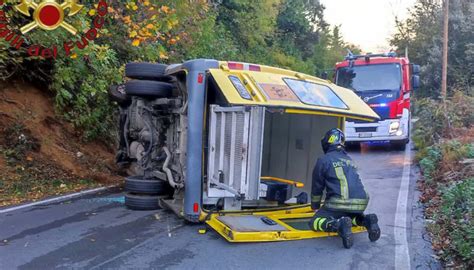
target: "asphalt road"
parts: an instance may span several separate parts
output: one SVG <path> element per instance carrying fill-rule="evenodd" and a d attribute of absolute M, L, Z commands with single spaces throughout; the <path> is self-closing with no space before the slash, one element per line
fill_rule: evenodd
<path fill-rule="evenodd" d="M 406 224 L 399 224 L 399 220 L 395 221 L 399 191 L 402 181 L 405 153 L 401 151 L 390 151 L 383 147 L 364 147 L 360 150 L 349 151 L 356 163 L 371 198 L 368 211 L 378 214 L 383 235 L 377 243 L 370 243 L 365 233 L 355 235 L 355 244 L 351 250 L 343 249 L 339 238 L 324 238 L 300 241 L 271 243 L 233 244 L 227 242 L 211 230 L 205 235 L 198 234 L 199 225 L 188 225 L 165 210 L 141 212 L 127 210 L 123 204 L 123 194 L 119 192 L 109 192 L 58 203 L 38 205 L 18 210 L 0 214 L 0 270 L 17 269 L 402 269 L 407 267 L 395 262 L 396 247 L 399 251 L 397 260 L 406 259 L 412 269 L 439 269 L 439 265 L 433 260 L 430 245 L 426 238 L 421 208 L 417 202 L 418 192 L 414 189 L 418 171 L 408 164 L 409 179 Z M 407 245 L 400 244 L 394 234 L 397 230 L 407 235 Z M 404 256 L 407 246 L 409 257 Z"/>

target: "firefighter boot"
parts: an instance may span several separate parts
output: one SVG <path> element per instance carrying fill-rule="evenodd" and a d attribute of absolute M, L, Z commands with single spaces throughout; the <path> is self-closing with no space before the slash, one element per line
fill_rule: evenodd
<path fill-rule="evenodd" d="M 353 244 L 352 227 L 352 220 L 348 217 L 343 217 L 336 220 L 331 220 L 327 222 L 326 227 L 328 232 L 337 232 L 338 234 L 342 239 L 343 245 L 346 249 L 350 249 L 351 248 Z"/>
<path fill-rule="evenodd" d="M 372 243 L 373 242 L 377 241 L 380 237 L 381 231 L 378 224 L 378 219 L 376 215 L 374 214 L 369 214 L 364 217 L 364 224 L 363 224 L 366 228 L 368 232 L 369 239 Z"/>

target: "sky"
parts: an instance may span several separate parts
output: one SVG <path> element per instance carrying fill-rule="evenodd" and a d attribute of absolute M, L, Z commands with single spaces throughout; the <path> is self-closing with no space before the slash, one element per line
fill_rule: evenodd
<path fill-rule="evenodd" d="M 395 16 L 402 18 L 406 18 L 408 8 L 414 5 L 417 0 L 319 0 L 326 7 L 324 15 L 328 23 L 341 26 L 341 31 L 345 41 L 355 44 L 361 47 L 364 52 L 380 53 L 385 52 L 390 50 L 389 39 L 395 31 Z"/>

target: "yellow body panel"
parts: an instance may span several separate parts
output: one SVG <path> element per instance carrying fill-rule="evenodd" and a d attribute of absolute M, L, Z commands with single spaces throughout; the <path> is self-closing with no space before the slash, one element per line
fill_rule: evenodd
<path fill-rule="evenodd" d="M 302 207 L 284 209 L 282 210 L 273 210 L 254 212 L 249 211 L 233 212 L 228 213 L 224 212 L 210 214 L 207 218 L 206 223 L 229 242 L 269 242 L 282 241 L 299 240 L 317 238 L 333 236 L 337 236 L 337 233 L 317 232 L 310 230 L 299 230 L 292 227 L 285 223 L 283 220 L 287 219 L 310 218 L 316 213 L 307 205 Z M 222 215 L 235 216 L 253 215 L 267 217 L 287 229 L 286 231 L 267 231 L 245 232 L 241 232 L 233 230 L 217 218 Z M 367 231 L 364 227 L 353 227 L 353 233 L 358 233 Z"/>
<path fill-rule="evenodd" d="M 261 70 L 257 71 L 228 69 L 227 62 L 220 62 L 220 69 L 210 69 L 209 71 L 223 93 L 229 103 L 235 105 L 257 105 L 269 107 L 277 107 L 285 109 L 287 113 L 296 113 L 329 115 L 340 117 L 348 117 L 366 120 L 376 120 L 380 117 L 363 101 L 352 91 L 348 89 L 340 87 L 328 81 L 324 80 L 308 75 L 287 70 L 265 66 L 259 66 Z M 301 102 L 293 91 L 288 91 L 289 88 L 283 79 L 292 79 L 320 84 L 328 87 L 347 105 L 348 109 L 319 106 L 312 105 Z M 242 98 L 228 77 L 232 75 L 238 77 L 242 82 L 251 97 L 251 100 Z M 263 89 L 266 86 L 276 88 L 275 92 L 280 91 L 280 93 L 284 92 L 281 96 L 277 97 L 269 95 L 267 90 Z"/>
<path fill-rule="evenodd" d="M 312 76 L 283 69 L 259 65 L 260 72 L 247 69 L 230 69 L 227 62 L 219 62 L 219 68 L 208 70 L 219 87 L 227 102 L 233 105 L 248 105 L 261 106 L 278 109 L 287 114 L 311 114 L 338 117 L 338 126 L 343 129 L 345 117 L 371 121 L 379 119 L 378 115 L 352 91 L 338 86 L 328 81 Z M 202 209 L 200 219 L 212 228 L 229 242 L 267 242 L 297 240 L 336 236 L 336 233 L 318 232 L 310 230 L 299 230 L 287 224 L 284 220 L 299 219 L 309 219 L 315 214 L 310 205 L 306 204 L 269 209 L 209 212 Z M 303 103 L 293 90 L 289 86 L 283 79 L 291 79 L 319 84 L 330 88 L 348 108 L 347 109 L 312 105 Z M 218 217 L 227 216 L 250 216 L 248 215 L 271 219 L 284 228 L 284 231 L 280 226 L 280 231 L 237 231 L 221 221 Z M 237 76 L 250 96 L 250 100 L 243 98 L 228 76 Z M 261 177 L 264 179 L 282 182 L 302 187 L 302 183 L 290 180 L 271 177 Z M 366 231 L 364 227 L 353 227 L 353 232 L 358 233 Z M 249 67 L 248 63 L 240 66 Z"/>

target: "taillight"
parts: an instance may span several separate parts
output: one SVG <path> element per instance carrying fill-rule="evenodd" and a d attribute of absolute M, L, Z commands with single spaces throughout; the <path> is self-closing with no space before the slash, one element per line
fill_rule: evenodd
<path fill-rule="evenodd" d="M 261 71 L 261 67 L 258 65 L 251 64 L 245 63 L 232 62 L 228 62 L 228 67 L 229 69 L 238 70 L 243 70 L 256 71 L 260 72 Z"/>
<path fill-rule="evenodd" d="M 204 79 L 204 75 L 201 73 L 199 73 L 198 76 L 198 83 L 201 84 L 203 83 Z"/>
<path fill-rule="evenodd" d="M 252 71 L 256 71 L 260 72 L 261 71 L 261 67 L 256 65 L 249 65 L 249 70 Z"/>
<path fill-rule="evenodd" d="M 244 65 L 243 63 L 239 63 L 229 62 L 228 65 L 229 69 L 242 70 L 244 69 Z"/>
<path fill-rule="evenodd" d="M 198 203 L 194 203 L 193 207 L 193 211 L 196 213 L 198 213 L 199 209 L 199 204 Z"/>

